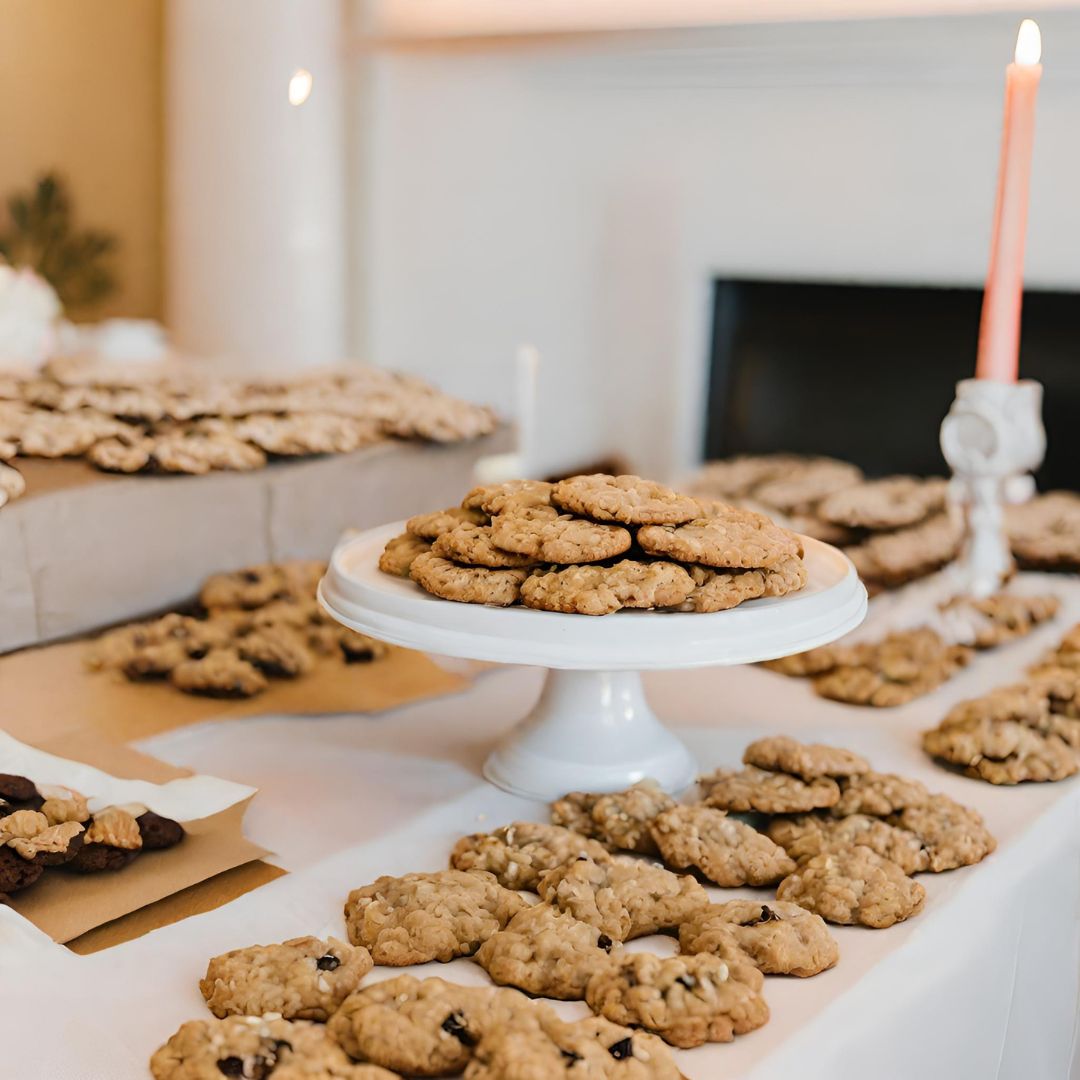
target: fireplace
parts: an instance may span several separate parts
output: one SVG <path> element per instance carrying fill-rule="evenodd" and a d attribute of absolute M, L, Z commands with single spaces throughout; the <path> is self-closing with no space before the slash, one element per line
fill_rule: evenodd
<path fill-rule="evenodd" d="M 943 475 L 948 472 L 938 445 L 939 424 L 953 399 L 955 381 L 973 374 L 982 293 L 977 289 L 726 279 L 715 282 L 713 330 L 705 440 L 706 457 L 785 450 L 827 454 L 855 462 L 871 476 L 902 472 Z M 1038 476 L 1040 489 L 1080 487 L 1080 294 L 1068 292 L 1029 292 L 1024 299 L 1021 374 L 1044 383 L 1048 452 Z"/>

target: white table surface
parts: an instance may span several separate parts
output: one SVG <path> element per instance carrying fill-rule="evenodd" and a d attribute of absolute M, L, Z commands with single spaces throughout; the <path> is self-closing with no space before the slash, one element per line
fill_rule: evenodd
<path fill-rule="evenodd" d="M 973 667 L 931 696 L 896 710 L 857 709 L 818 699 L 803 682 L 748 667 L 650 674 L 645 685 L 655 707 L 686 739 L 704 769 L 737 761 L 746 742 L 762 733 L 784 733 L 844 745 L 868 755 L 876 768 L 910 775 L 979 809 L 999 841 L 998 851 L 978 867 L 921 877 L 929 896 L 923 914 L 887 931 L 834 927 L 842 953 L 838 967 L 810 980 L 768 978 L 764 992 L 773 1014 L 767 1026 L 732 1043 L 679 1053 L 681 1070 L 690 1078 L 877 1080 L 1075 1080 L 1080 962 L 1080 777 L 1060 784 L 997 788 L 937 769 L 919 750 L 917 733 L 938 720 L 952 703 L 1014 678 L 1080 617 L 1080 582 L 1055 579 L 1052 585 L 1069 600 L 1061 617 L 1023 641 L 978 658 Z M 0 1076 L 31 1080 L 123 1080 L 146 1077 L 149 1053 L 186 1019 L 207 1015 L 196 985 L 209 957 L 228 949 L 308 933 L 343 935 L 342 904 L 348 891 L 382 874 L 441 868 L 456 837 L 521 818 L 544 819 L 544 807 L 499 791 L 480 779 L 479 769 L 494 740 L 533 704 L 541 682 L 536 669 L 501 669 L 485 674 L 465 693 L 371 717 L 245 719 L 178 730 L 141 743 L 139 747 L 177 764 L 261 788 L 246 817 L 249 837 L 274 850 L 289 875 L 214 911 L 96 955 L 80 958 L 52 944 L 0 907 Z M 487 981 L 482 969 L 465 960 L 419 969 L 474 983 Z M 671 938 L 648 938 L 630 947 L 673 951 Z M 771 895 L 771 890 L 712 890 L 717 898 Z M 569 1017 L 585 1012 L 584 1004 L 559 1004 Z M 396 969 L 376 969 L 371 979 L 397 974 Z"/>

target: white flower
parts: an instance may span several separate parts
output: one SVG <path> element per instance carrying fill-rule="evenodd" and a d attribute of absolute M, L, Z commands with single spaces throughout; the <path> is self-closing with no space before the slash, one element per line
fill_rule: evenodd
<path fill-rule="evenodd" d="M 56 324 L 61 312 L 61 304 L 53 288 L 42 278 L 30 269 L 15 269 L 0 262 L 0 366 L 23 364 L 37 366 L 47 359 L 55 346 Z"/>

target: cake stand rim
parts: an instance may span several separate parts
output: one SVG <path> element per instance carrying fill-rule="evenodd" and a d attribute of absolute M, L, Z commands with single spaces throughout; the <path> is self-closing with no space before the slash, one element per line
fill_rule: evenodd
<path fill-rule="evenodd" d="M 430 596 L 405 579 L 392 577 L 377 570 L 378 556 L 387 540 L 405 530 L 401 521 L 346 536 L 335 548 L 326 574 L 318 586 L 318 600 L 327 612 L 343 625 L 390 643 L 437 654 L 488 662 L 534 665 L 563 670 L 671 670 L 750 663 L 798 652 L 833 641 L 856 628 L 865 619 L 868 595 L 850 560 L 837 548 L 803 536 L 810 576 L 807 589 L 784 597 L 752 600 L 728 611 L 707 614 L 628 611 L 597 617 L 458 603 Z"/>

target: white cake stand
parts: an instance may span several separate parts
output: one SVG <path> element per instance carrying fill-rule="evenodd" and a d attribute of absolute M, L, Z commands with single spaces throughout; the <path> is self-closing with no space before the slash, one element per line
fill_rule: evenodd
<path fill-rule="evenodd" d="M 449 602 L 429 595 L 408 580 L 388 576 L 377 569 L 378 558 L 388 540 L 404 530 L 401 522 L 350 537 L 338 546 L 319 588 L 319 601 L 332 616 L 346 626 L 390 643 L 448 656 L 510 664 L 540 665 L 549 669 L 539 702 L 487 759 L 483 773 L 493 783 L 514 793 L 548 801 L 570 790 L 611 791 L 651 776 L 672 792 L 691 784 L 697 769 L 687 748 L 661 724 L 644 699 L 640 671 L 740 664 L 787 655 L 830 642 L 854 629 L 868 610 L 866 592 L 850 561 L 837 549 L 804 537 L 809 584 L 796 595 L 750 601 L 730 611 L 708 614 L 631 611 L 594 617 Z"/>

